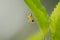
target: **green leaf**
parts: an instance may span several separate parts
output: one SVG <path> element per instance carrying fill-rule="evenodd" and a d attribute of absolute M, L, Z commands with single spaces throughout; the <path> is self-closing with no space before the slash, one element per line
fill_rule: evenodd
<path fill-rule="evenodd" d="M 40 34 L 40 32 L 38 32 L 28 37 L 26 40 L 40 40 L 41 39 Z"/>
<path fill-rule="evenodd" d="M 56 4 L 56 7 L 52 13 L 50 17 L 50 40 L 60 40 L 60 1 L 57 6 Z"/>
<path fill-rule="evenodd" d="M 36 19 L 37 23 L 39 26 L 41 31 L 39 35 L 40 36 L 37 36 L 42 38 L 45 37 L 48 32 L 49 22 L 48 23 L 49 19 L 48 21 L 48 15 L 46 9 L 45 10 L 44 5 L 43 7 L 40 1 L 41 0 L 24 0 L 25 2 L 31 10 L 33 15 L 34 15 L 35 19 Z M 41 33 L 43 35 L 41 36 L 40 35 Z M 37 33 L 36 36 L 38 35 Z M 33 39 L 34 39 L 34 38 L 33 37 Z"/>

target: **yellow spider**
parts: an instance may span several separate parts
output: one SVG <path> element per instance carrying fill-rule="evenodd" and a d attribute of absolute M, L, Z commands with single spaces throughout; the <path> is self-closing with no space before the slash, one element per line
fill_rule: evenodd
<path fill-rule="evenodd" d="M 34 22 L 32 15 L 31 13 L 28 17 L 28 21 L 30 22 Z"/>

